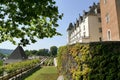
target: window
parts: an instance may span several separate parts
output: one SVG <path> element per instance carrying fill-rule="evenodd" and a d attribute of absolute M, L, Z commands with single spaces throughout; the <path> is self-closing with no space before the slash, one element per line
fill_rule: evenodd
<path fill-rule="evenodd" d="M 101 18 L 99 16 L 98 21 L 99 22 L 101 22 Z"/>
<path fill-rule="evenodd" d="M 80 38 L 81 36 L 81 31 L 79 34 Z"/>
<path fill-rule="evenodd" d="M 101 33 L 102 32 L 102 28 L 99 28 L 99 32 Z"/>
<path fill-rule="evenodd" d="M 81 32 L 81 29 L 79 27 L 79 32 Z"/>
<path fill-rule="evenodd" d="M 83 27 L 83 30 L 85 30 L 85 24 Z"/>
<path fill-rule="evenodd" d="M 108 40 L 111 40 L 111 31 L 109 30 L 108 29 L 107 34 Z"/>
<path fill-rule="evenodd" d="M 105 16 L 106 20 L 106 23 L 109 23 L 110 22 L 110 18 L 109 14 L 106 14 L 106 18 Z"/>
<path fill-rule="evenodd" d="M 84 32 L 83 35 L 84 38 L 86 36 L 86 32 Z"/>
<path fill-rule="evenodd" d="M 95 8 L 95 14 L 99 13 L 97 12 L 97 8 Z"/>
<path fill-rule="evenodd" d="M 108 3 L 107 2 L 107 0 L 104 0 L 104 4 Z"/>
<path fill-rule="evenodd" d="M 103 38 L 99 37 L 99 40 L 102 41 L 102 39 Z"/>

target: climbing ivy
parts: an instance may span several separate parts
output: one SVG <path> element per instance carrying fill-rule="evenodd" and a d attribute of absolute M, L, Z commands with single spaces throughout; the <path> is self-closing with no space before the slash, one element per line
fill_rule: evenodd
<path fill-rule="evenodd" d="M 81 44 L 78 43 L 73 45 L 69 45 L 61 47 L 58 50 L 58 68 L 61 73 L 62 74 L 64 75 L 66 80 L 98 80 L 119 80 L 120 78 L 120 42 L 95 42 L 91 43 Z"/>

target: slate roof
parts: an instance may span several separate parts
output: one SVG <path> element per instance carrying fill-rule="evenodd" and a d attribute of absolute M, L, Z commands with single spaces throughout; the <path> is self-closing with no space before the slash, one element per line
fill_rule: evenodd
<path fill-rule="evenodd" d="M 22 47 L 20 46 L 19 46 L 12 52 L 14 53 L 10 53 L 12 54 L 8 57 L 8 61 L 10 59 L 22 59 L 23 60 L 28 58 L 25 53 Z"/>
<path fill-rule="evenodd" d="M 67 31 L 71 30 L 73 28 L 73 24 L 71 23 L 70 22 L 68 29 L 67 27 Z"/>
<path fill-rule="evenodd" d="M 92 15 L 96 15 L 100 14 L 100 4 L 98 3 L 99 4 L 93 3 L 93 5 L 88 8 L 91 8 L 87 11 L 83 10 L 83 16 L 80 16 L 79 14 L 79 20 L 76 19 L 76 23 L 74 23 L 74 26 L 71 22 L 69 25 L 67 29 L 67 31 L 69 31 L 75 29 L 77 28 L 75 27 L 78 27 L 80 23 L 82 23 L 84 20 L 86 16 Z"/>

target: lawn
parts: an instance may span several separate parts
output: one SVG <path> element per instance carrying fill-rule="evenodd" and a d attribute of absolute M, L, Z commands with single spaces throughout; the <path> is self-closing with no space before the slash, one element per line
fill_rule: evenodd
<path fill-rule="evenodd" d="M 44 67 L 43 67 L 31 75 L 24 80 L 57 80 L 58 76 L 57 68 L 53 66 L 46 66 Z"/>

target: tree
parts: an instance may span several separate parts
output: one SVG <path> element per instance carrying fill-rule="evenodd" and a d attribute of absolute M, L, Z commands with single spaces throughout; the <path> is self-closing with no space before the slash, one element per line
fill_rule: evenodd
<path fill-rule="evenodd" d="M 25 54 L 28 56 L 32 56 L 33 55 L 32 52 L 33 51 L 25 50 Z"/>
<path fill-rule="evenodd" d="M 0 53 L 0 58 L 2 58 L 6 57 L 6 55 L 2 53 Z"/>
<path fill-rule="evenodd" d="M 62 18 L 63 15 L 61 14 L 59 14 L 58 7 L 56 6 L 56 2 L 53 0 L 1 0 L 0 3 L 0 43 L 8 40 L 14 44 L 16 44 L 16 41 L 13 39 L 18 38 L 20 40 L 19 44 L 24 46 L 31 43 L 35 43 L 36 41 L 36 36 L 38 39 L 42 39 L 46 37 L 52 37 L 56 35 L 60 35 L 61 34 L 56 31 L 56 27 L 58 27 L 57 21 Z"/>
<path fill-rule="evenodd" d="M 56 56 L 57 54 L 57 49 L 59 49 L 55 46 L 51 46 L 50 49 L 50 55 L 52 56 Z"/>
<path fill-rule="evenodd" d="M 48 56 L 48 54 L 49 50 L 47 49 L 40 49 L 37 53 L 37 55 L 42 56 Z"/>

